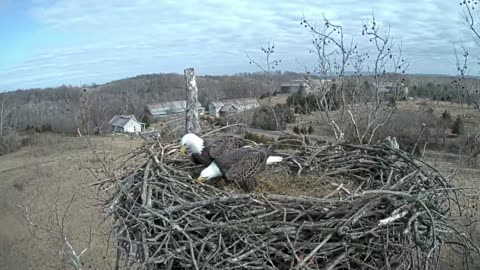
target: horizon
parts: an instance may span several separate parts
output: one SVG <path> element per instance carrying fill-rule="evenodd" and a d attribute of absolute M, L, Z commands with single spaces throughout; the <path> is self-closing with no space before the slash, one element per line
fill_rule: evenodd
<path fill-rule="evenodd" d="M 272 40 L 276 46 L 275 58 L 283 61 L 277 68 L 284 71 L 304 73 L 305 68 L 313 70 L 313 57 L 310 53 L 312 35 L 299 24 L 303 17 L 313 23 L 322 23 L 321 17 L 324 13 L 332 22 L 343 25 L 347 36 L 356 39 L 358 44 L 368 48 L 360 34 L 362 25 L 374 11 L 376 20 L 383 28 L 390 27 L 392 37 L 403 46 L 404 52 L 411 64 L 407 74 L 454 76 L 456 71 L 453 43 L 461 40 L 469 50 L 476 50 L 476 45 L 470 33 L 463 24 L 460 7 L 456 1 L 442 2 L 431 0 L 420 3 L 410 0 L 393 3 L 385 0 L 370 5 L 344 0 L 320 6 L 313 1 L 302 1 L 298 4 L 270 1 L 259 3 L 252 0 L 232 3 L 211 0 L 200 3 L 193 1 L 181 4 L 173 1 L 158 2 L 147 0 L 130 3 L 126 1 L 35 0 L 27 1 L 0 0 L 0 33 L 5 39 L 0 48 L 0 92 L 55 87 L 66 85 L 78 86 L 96 84 L 100 85 L 113 81 L 146 74 L 173 73 L 181 74 L 185 68 L 194 67 L 198 76 L 219 76 L 258 72 L 258 68 L 250 64 L 247 54 L 258 61 L 264 60 L 260 49 Z"/>
<path fill-rule="evenodd" d="M 99 87 L 120 81 L 125 80 L 133 79 L 140 76 L 157 75 L 173 75 L 184 76 L 184 74 L 179 72 L 167 72 L 163 73 L 151 73 L 139 74 L 128 77 L 115 79 L 107 82 L 101 83 L 81 84 L 69 84 L 55 85 L 44 87 L 22 88 L 0 91 L 0 93 L 6 93 L 18 91 L 42 90 L 49 89 L 53 89 L 62 87 L 77 88 L 94 88 Z M 216 75 L 208 74 L 197 74 L 196 72 L 196 77 L 206 77 L 210 76 L 215 77 L 222 77 L 226 76 L 233 77 L 237 76 L 238 77 L 242 76 L 242 73 L 255 74 L 264 75 L 264 73 L 260 71 L 254 71 L 252 72 L 241 72 L 233 74 L 220 74 Z M 459 75 L 441 74 L 413 73 L 405 73 L 403 74 L 397 74 L 399 75 L 408 76 L 431 77 L 456 77 Z M 287 73 L 294 73 L 298 75 L 307 75 L 303 73 L 285 70 L 276 70 L 282 72 L 282 74 Z M 353 72 L 347 71 L 345 73 L 345 77 L 352 77 L 358 75 L 352 75 Z M 468 75 L 464 78 L 478 78 L 475 76 L 468 76 Z M 363 75 L 364 78 L 366 78 L 374 75 Z M 309 74 L 309 76 L 318 77 L 317 75 L 313 74 Z M 335 76 L 326 76 L 329 77 L 337 77 Z M 300 77 L 297 79 L 301 79 Z"/>

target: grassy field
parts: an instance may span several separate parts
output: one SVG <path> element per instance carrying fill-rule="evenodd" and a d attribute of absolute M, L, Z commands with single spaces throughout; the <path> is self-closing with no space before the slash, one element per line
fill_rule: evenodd
<path fill-rule="evenodd" d="M 114 257 L 108 248 L 107 223 L 102 223 L 102 219 L 97 206 L 98 202 L 91 189 L 79 189 L 85 185 L 96 180 L 89 168 L 95 169 L 98 165 L 98 158 L 93 158 L 90 146 L 84 139 L 51 134 L 40 134 L 39 144 L 29 147 L 25 147 L 17 152 L 0 157 L 0 207 L 2 214 L 0 218 L 0 269 L 65 269 L 62 254 L 57 253 L 61 244 L 55 239 L 47 239 L 48 235 L 35 228 L 36 236 L 32 235 L 28 228 L 24 212 L 18 205 L 26 205 L 34 196 L 37 189 L 43 193 L 35 197 L 30 204 L 30 216 L 33 223 L 56 232 L 60 229 L 55 223 L 57 211 L 62 216 L 73 195 L 77 194 L 68 211 L 65 220 L 65 235 L 69 237 L 74 248 L 79 252 L 87 246 L 89 238 L 87 237 L 91 227 L 93 236 L 90 249 L 85 253 L 85 269 L 112 269 Z M 123 136 L 113 137 L 95 137 L 91 139 L 93 145 L 102 157 L 107 153 L 117 156 L 129 152 L 141 143 L 139 139 L 134 140 Z"/>
<path fill-rule="evenodd" d="M 84 255 L 85 269 L 114 269 L 115 254 L 111 239 L 108 238 L 108 221 L 103 220 L 99 208 L 101 194 L 90 188 L 80 188 L 96 180 L 95 172 L 99 172 L 101 161 L 113 162 L 114 157 L 124 155 L 142 144 L 142 140 L 125 136 L 91 137 L 91 145 L 83 138 L 49 134 L 39 134 L 32 145 L 11 154 L 0 156 L 0 208 L 2 212 L 0 219 L 0 269 L 65 269 L 65 257 L 57 251 L 63 244 L 55 238 L 46 238 L 49 233 L 42 232 L 41 228 L 55 232 L 63 231 L 78 253 L 90 244 L 88 235 L 93 235 L 90 247 Z M 462 169 L 455 181 L 461 187 L 467 188 L 470 193 L 476 192 L 478 188 L 477 182 L 480 177 L 479 160 L 468 163 L 466 168 Z M 458 157 L 451 153 L 429 150 L 424 157 L 433 165 L 447 175 L 455 168 Z M 434 114 L 441 114 L 447 107 L 454 114 L 464 113 L 460 108 L 449 104 L 431 104 L 435 109 Z M 415 101 L 398 105 L 400 110 L 422 110 L 426 106 Z M 24 210 L 20 206 L 28 205 L 31 221 L 39 227 L 34 229 L 35 235 L 29 230 Z M 458 261 L 450 258 L 445 264 L 445 269 L 457 269 Z M 478 206 L 475 211 L 471 210 L 467 215 L 470 220 L 480 217 Z M 480 228 L 472 227 L 471 231 L 480 245 Z M 469 116 L 467 123 L 476 124 L 477 118 Z M 314 115 L 305 121 L 319 120 Z M 98 156 L 92 155 L 92 148 L 97 150 Z M 321 126 L 315 133 L 322 136 Z M 39 196 L 35 191 L 41 191 Z M 65 225 L 60 228 L 59 223 Z M 65 211 L 70 202 L 70 207 Z"/>

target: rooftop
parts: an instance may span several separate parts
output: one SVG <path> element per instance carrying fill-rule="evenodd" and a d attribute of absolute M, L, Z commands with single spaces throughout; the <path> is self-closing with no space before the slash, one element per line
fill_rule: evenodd
<path fill-rule="evenodd" d="M 254 98 L 241 98 L 237 99 L 232 99 L 216 101 L 213 101 L 210 103 L 217 107 L 222 107 L 227 105 L 235 105 L 239 106 L 250 105 L 259 105 L 260 103 Z"/>
<path fill-rule="evenodd" d="M 109 122 L 111 125 L 120 127 L 124 127 L 129 121 L 133 119 L 134 121 L 138 122 L 135 117 L 134 115 L 115 115 Z"/>
<path fill-rule="evenodd" d="M 178 111 L 182 111 L 186 110 L 186 100 L 181 100 L 179 101 L 168 101 L 146 104 L 146 108 L 153 114 L 165 111 L 166 110 Z M 197 101 L 197 107 L 199 108 L 203 108 L 201 104 Z"/>

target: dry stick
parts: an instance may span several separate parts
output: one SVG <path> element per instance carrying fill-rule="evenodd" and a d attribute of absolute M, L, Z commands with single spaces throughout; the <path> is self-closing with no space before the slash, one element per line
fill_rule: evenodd
<path fill-rule="evenodd" d="M 84 188 L 92 186 L 100 185 L 104 183 L 110 182 L 114 179 L 110 178 L 106 178 L 108 179 L 105 179 L 97 181 L 81 186 L 81 188 Z"/>
<path fill-rule="evenodd" d="M 425 123 L 423 123 L 420 131 L 413 148 L 411 152 L 412 156 L 414 154 L 423 133 L 426 127 Z"/>
<path fill-rule="evenodd" d="M 224 129 L 226 129 L 237 126 L 244 126 L 248 127 L 248 125 L 244 124 L 230 124 L 232 125 L 228 125 L 214 130 L 209 132 L 202 135 L 201 137 L 206 137 L 213 134 L 218 132 Z"/>
<path fill-rule="evenodd" d="M 144 172 L 142 188 L 141 201 L 142 199 L 142 205 L 145 206 L 147 205 L 148 185 L 148 180 L 151 166 L 152 162 L 153 161 L 149 160 L 145 168 Z"/>
<path fill-rule="evenodd" d="M 339 264 L 346 256 L 347 255 L 345 251 L 344 253 L 343 253 L 339 255 L 328 265 L 323 269 L 328 270 L 332 270 L 336 267 L 335 266 Z"/>
<path fill-rule="evenodd" d="M 348 112 L 351 118 L 353 124 L 355 128 L 355 130 L 359 143 L 362 144 L 362 143 L 359 130 L 357 124 L 351 111 L 350 110 L 346 111 Z"/>
<path fill-rule="evenodd" d="M 310 156 L 304 163 L 303 166 L 307 167 L 308 166 L 309 166 L 316 157 L 321 153 L 335 146 L 335 144 L 328 144 L 326 145 L 321 147 L 312 154 Z"/>
<path fill-rule="evenodd" d="M 425 263 L 425 269 L 427 270 L 428 268 L 428 260 L 429 260 L 432 253 L 437 247 L 436 244 L 436 236 L 435 227 L 436 225 L 435 220 L 431 212 L 423 202 L 419 200 L 420 205 L 423 207 L 427 214 L 430 218 L 431 223 L 432 242 L 432 246 L 427 255 Z"/>
<path fill-rule="evenodd" d="M 333 235 L 333 233 L 332 233 L 328 235 L 327 235 L 321 243 L 316 247 L 300 262 L 299 262 L 295 268 L 296 269 L 300 269 L 310 258 L 314 256 L 317 251 L 328 242 Z"/>
<path fill-rule="evenodd" d="M 343 183 L 341 184 L 333 191 L 327 195 L 323 197 L 323 199 L 327 199 L 339 192 L 343 187 Z"/>
<path fill-rule="evenodd" d="M 448 219 L 442 216 L 447 210 L 441 207 L 444 197 L 452 187 L 434 169 L 421 165 L 418 160 L 400 152 L 367 145 L 363 146 L 339 145 L 340 154 L 330 151 L 312 159 L 311 168 L 332 171 L 344 170 L 361 182 L 355 193 L 344 199 L 315 198 L 274 195 L 259 196 L 242 194 L 250 198 L 210 204 L 204 201 L 232 196 L 231 193 L 206 185 L 193 185 L 188 176 L 190 171 L 180 171 L 181 161 L 168 149 L 177 147 L 160 145 L 144 149 L 156 164 L 151 170 L 150 177 L 154 176 L 156 180 L 149 183 L 153 190 L 153 200 L 160 209 L 148 209 L 135 200 L 142 195 L 142 181 L 147 163 L 143 163 L 135 172 L 118 181 L 112 181 L 121 190 L 112 199 L 116 212 L 117 224 L 129 224 L 126 231 L 118 230 L 115 238 L 122 243 L 131 243 L 121 248 L 133 251 L 134 245 L 143 250 L 141 237 L 137 234 L 144 227 L 150 247 L 157 251 L 150 254 L 150 262 L 156 264 L 165 262 L 167 268 L 180 267 L 195 268 L 195 262 L 201 270 L 213 266 L 234 268 L 259 269 L 266 263 L 273 265 L 281 262 L 273 256 L 286 257 L 281 248 L 292 248 L 288 241 L 294 236 L 293 248 L 300 244 L 303 249 L 317 249 L 303 264 L 321 257 L 332 263 L 341 252 L 336 245 L 342 241 L 335 236 L 337 223 L 350 218 L 352 205 L 357 210 L 377 199 L 377 201 L 366 214 L 356 215 L 351 228 L 346 226 L 344 234 L 352 240 L 349 245 L 366 251 L 358 254 L 366 264 L 374 266 L 383 265 L 384 261 L 376 260 L 376 256 L 384 256 L 379 247 L 387 242 L 392 254 L 410 254 L 410 244 L 399 238 L 392 230 L 400 231 L 401 219 L 369 233 L 376 235 L 366 245 L 360 236 L 368 234 L 372 227 L 378 225 L 378 220 L 402 212 L 398 209 L 390 215 L 390 204 L 403 205 L 414 202 L 419 198 L 432 200 L 435 237 L 443 238 L 447 235 Z M 409 223 L 415 223 L 415 233 L 425 235 L 430 240 L 424 220 L 415 218 Z M 303 163 L 317 148 L 307 146 L 305 150 L 296 154 L 296 158 Z M 320 248 L 313 240 L 331 233 L 332 243 L 325 242 Z M 232 265 L 228 260 L 243 255 L 251 250 L 260 251 L 243 257 Z M 411 214 L 424 210 L 417 204 L 412 204 Z M 379 178 L 380 174 L 391 176 L 386 185 Z M 345 266 L 356 262 L 345 254 Z M 164 153 L 155 162 L 154 153 L 160 150 Z M 425 261 L 426 254 L 421 253 L 418 262 Z M 197 241 L 201 238 L 210 237 L 207 243 Z M 474 245 L 464 240 L 465 245 L 471 249 Z M 259 240 L 268 243 L 264 248 L 259 244 Z M 163 215 L 167 208 L 172 214 Z M 228 239 L 221 235 L 228 231 Z M 456 233 L 460 240 L 464 238 L 461 234 Z M 340 260 L 334 265 L 332 269 L 337 268 Z M 437 257 L 437 253 L 432 252 L 430 256 Z M 204 248 L 211 251 L 201 253 Z M 123 208 L 127 214 L 118 210 Z M 386 200 L 378 200 L 381 196 Z M 123 196 L 128 197 L 118 201 Z M 136 257 L 142 253 L 136 252 Z M 178 253 L 171 252 L 178 249 Z M 391 190 L 392 186 L 398 189 Z"/>

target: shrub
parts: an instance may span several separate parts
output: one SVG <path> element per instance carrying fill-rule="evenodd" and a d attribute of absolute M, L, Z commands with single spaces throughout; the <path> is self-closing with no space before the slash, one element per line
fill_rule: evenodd
<path fill-rule="evenodd" d="M 18 134 L 14 133 L 10 133 L 8 134 L 0 137 L 0 155 L 4 155 L 13 152 L 17 150 L 22 146 Z"/>
<path fill-rule="evenodd" d="M 278 104 L 274 107 L 268 106 L 263 106 L 256 110 L 253 116 L 252 123 L 252 127 L 261 129 L 266 130 L 285 130 L 287 123 L 294 123 L 295 119 L 294 113 L 291 108 L 285 105 Z"/>
<path fill-rule="evenodd" d="M 433 115 L 424 111 L 417 111 L 399 110 L 391 116 L 384 126 L 380 127 L 376 132 L 371 143 L 382 143 L 387 136 L 395 137 L 399 143 L 400 149 L 408 152 L 412 151 L 418 139 L 419 141 L 415 151 L 416 154 L 420 154 L 425 144 L 428 146 L 435 143 L 440 138 L 443 131 L 440 127 L 440 120 Z M 345 135 L 348 142 L 358 143 L 358 139 L 356 136 L 355 130 L 352 125 L 347 131 Z M 363 119 L 358 119 L 357 124 L 361 132 L 365 130 L 367 121 Z M 422 136 L 418 138 L 424 122 L 426 124 Z M 368 133 L 363 143 L 367 143 L 370 136 Z"/>
<path fill-rule="evenodd" d="M 295 115 L 293 110 L 286 104 L 276 104 L 274 108 L 276 114 L 278 118 L 282 118 L 286 123 L 294 123 L 295 121 Z"/>
<path fill-rule="evenodd" d="M 431 107 L 427 107 L 425 110 L 427 113 L 432 114 L 434 113 L 434 109 Z"/>
<path fill-rule="evenodd" d="M 145 114 L 142 119 L 141 121 L 145 124 L 145 128 L 149 128 L 150 126 L 150 121 L 149 117 Z"/>
<path fill-rule="evenodd" d="M 458 135 L 463 135 L 465 132 L 464 122 L 462 118 L 459 116 L 458 116 L 452 126 L 452 133 Z"/>
<path fill-rule="evenodd" d="M 296 134 L 300 134 L 300 128 L 299 130 L 298 126 L 294 126 L 293 128 L 293 132 Z"/>
<path fill-rule="evenodd" d="M 223 117 L 216 117 L 215 119 L 215 123 L 220 126 L 223 127 L 225 127 L 227 124 L 227 122 L 225 118 Z"/>
<path fill-rule="evenodd" d="M 314 128 L 311 126 L 309 126 L 308 129 L 308 134 L 312 134 L 314 132 Z"/>
<path fill-rule="evenodd" d="M 446 110 L 442 113 L 442 119 L 446 120 L 447 121 L 451 121 L 452 119 L 452 117 L 450 113 Z"/>
<path fill-rule="evenodd" d="M 52 132 L 52 128 L 50 124 L 46 123 L 44 124 L 42 124 L 40 128 L 40 132 Z"/>
<path fill-rule="evenodd" d="M 390 96 L 388 100 L 388 106 L 393 107 L 397 106 L 396 105 L 396 100 L 394 96 Z"/>

